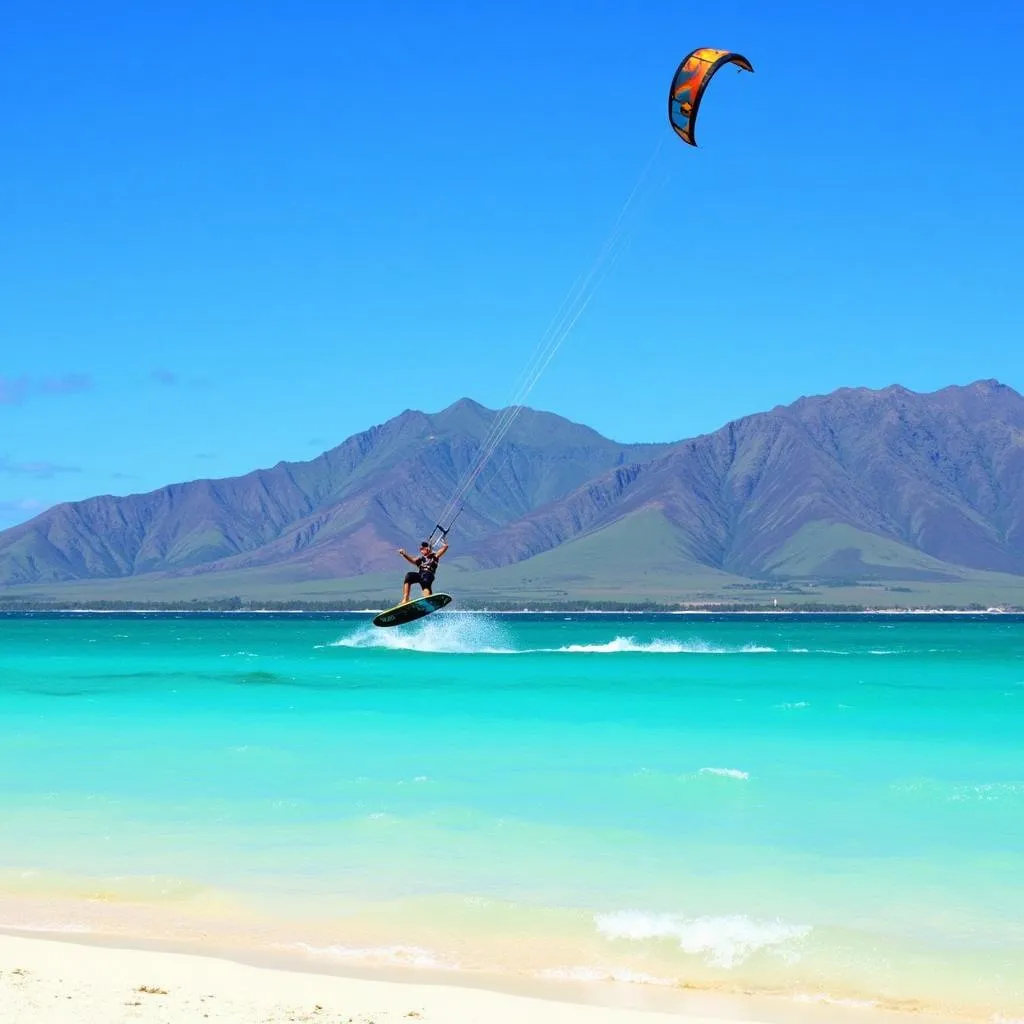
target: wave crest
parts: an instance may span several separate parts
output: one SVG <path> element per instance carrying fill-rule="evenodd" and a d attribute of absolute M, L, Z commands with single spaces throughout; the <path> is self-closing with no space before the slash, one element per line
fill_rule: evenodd
<path fill-rule="evenodd" d="M 748 772 L 739 769 L 708 767 L 700 768 L 699 774 L 704 775 L 710 775 L 731 778 L 741 780 L 749 780 L 750 776 Z"/>
<path fill-rule="evenodd" d="M 655 939 L 675 939 L 686 954 L 704 956 L 710 965 L 727 969 L 737 966 L 759 950 L 768 949 L 791 960 L 798 956 L 793 946 L 811 934 L 812 926 L 792 925 L 782 921 L 758 921 L 744 915 L 706 916 L 687 918 L 678 915 L 630 910 L 597 915 L 595 921 L 599 933 L 606 939 L 640 941 Z"/>
<path fill-rule="evenodd" d="M 632 637 L 624 636 L 617 636 L 613 640 L 598 644 L 572 644 L 553 649 L 560 653 L 651 653 L 674 654 L 732 654 L 775 653 L 775 648 L 751 644 L 731 647 L 710 644 L 701 640 L 676 641 L 661 639 L 646 641 L 639 641 Z"/>

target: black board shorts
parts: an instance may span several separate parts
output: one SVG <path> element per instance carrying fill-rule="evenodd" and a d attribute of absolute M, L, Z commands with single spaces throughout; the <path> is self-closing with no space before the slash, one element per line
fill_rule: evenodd
<path fill-rule="evenodd" d="M 417 584 L 428 589 L 432 588 L 434 578 L 433 574 L 416 571 L 407 573 L 404 579 L 404 584 Z"/>

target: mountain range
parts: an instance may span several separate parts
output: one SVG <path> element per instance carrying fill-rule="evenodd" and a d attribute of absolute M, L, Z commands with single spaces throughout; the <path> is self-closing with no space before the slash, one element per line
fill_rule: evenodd
<path fill-rule="evenodd" d="M 451 590 L 459 584 L 478 594 L 683 598 L 774 589 L 887 586 L 895 594 L 926 586 L 971 583 L 980 591 L 1024 587 L 1024 491 L 1024 396 L 992 379 L 921 395 L 896 385 L 880 390 L 846 388 L 738 419 L 707 435 L 666 444 L 621 444 L 551 413 L 523 409 L 468 494 L 445 566 Z M 307 462 L 285 462 L 235 478 L 173 484 L 150 493 L 64 503 L 0 534 L 0 584 L 5 594 L 72 594 L 313 596 L 334 593 L 384 593 L 403 572 L 395 548 L 413 546 L 427 533 L 472 464 L 498 413 L 465 398 L 437 414 L 408 410 Z"/>

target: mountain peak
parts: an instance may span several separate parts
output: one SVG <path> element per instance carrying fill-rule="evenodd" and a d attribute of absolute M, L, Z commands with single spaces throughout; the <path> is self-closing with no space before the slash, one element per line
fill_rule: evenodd
<path fill-rule="evenodd" d="M 1004 394 L 1008 393 L 1017 394 L 1014 389 L 993 378 L 989 378 L 975 381 L 967 387 L 976 392 L 982 394 Z"/>
<path fill-rule="evenodd" d="M 235 478 L 179 484 L 127 498 L 100 497 L 56 507 L 0 535 L 0 584 L 112 579 L 153 574 L 217 574 L 262 569 L 284 585 L 316 579 L 334 580 L 394 568 L 394 548 L 420 536 L 473 468 L 492 427 L 505 425 L 486 472 L 478 474 L 459 525 L 459 550 L 482 566 L 530 560 L 613 525 L 635 539 L 645 533 L 652 508 L 662 518 L 668 544 L 692 563 L 740 577 L 789 576 L 912 579 L 962 572 L 954 566 L 1024 574 L 1024 397 L 992 378 L 921 394 L 896 383 L 880 389 L 845 388 L 739 419 L 712 433 L 671 445 L 622 445 L 554 413 L 522 407 L 513 421 L 467 397 L 434 414 L 409 409 L 307 462 L 284 463 Z M 588 555 L 558 555 L 552 581 L 560 587 L 605 571 Z"/>
<path fill-rule="evenodd" d="M 880 388 L 861 386 L 846 386 L 824 394 L 803 395 L 788 405 L 776 405 L 771 412 L 786 410 L 798 411 L 807 407 L 834 403 L 838 401 L 871 402 L 881 400 L 922 400 L 927 402 L 945 398 L 967 398 L 971 397 L 985 399 L 995 397 L 1014 400 L 1023 398 L 1014 389 L 993 378 L 980 380 L 964 385 L 951 385 L 932 391 L 916 391 L 897 382 Z"/>
<path fill-rule="evenodd" d="M 470 412 L 479 415 L 492 415 L 494 411 L 488 409 L 473 399 L 468 397 L 462 397 L 442 410 L 436 415 L 442 415 L 466 412 Z"/>

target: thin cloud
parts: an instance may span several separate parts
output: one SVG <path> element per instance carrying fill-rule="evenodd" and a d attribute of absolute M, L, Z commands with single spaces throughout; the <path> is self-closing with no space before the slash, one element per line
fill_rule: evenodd
<path fill-rule="evenodd" d="M 0 376 L 0 405 L 14 405 L 23 402 L 28 392 L 29 386 L 29 378 L 25 377 L 15 378 Z"/>
<path fill-rule="evenodd" d="M 215 460 L 216 456 L 212 454 L 206 453 L 196 453 L 194 456 L 195 459 L 200 460 Z"/>
<path fill-rule="evenodd" d="M 184 377 L 175 371 L 164 368 L 160 368 L 150 371 L 150 380 L 164 387 L 176 387 L 180 386 L 195 390 L 204 390 L 212 387 L 212 382 L 205 378 L 199 377 Z"/>
<path fill-rule="evenodd" d="M 45 503 L 36 499 L 30 498 L 23 498 L 11 500 L 0 500 L 0 512 L 5 513 L 15 512 L 18 513 L 29 513 L 39 511 L 47 507 Z"/>
<path fill-rule="evenodd" d="M 69 373 L 56 377 L 47 377 L 40 382 L 39 389 L 42 393 L 50 395 L 67 395 L 93 390 L 93 381 L 91 375 L 79 373 Z"/>
<path fill-rule="evenodd" d="M 77 373 L 66 373 L 60 375 L 34 379 L 26 375 L 16 378 L 0 376 L 0 405 L 9 405 L 22 404 L 30 395 L 65 396 L 90 391 L 95 387 L 91 374 Z"/>
<path fill-rule="evenodd" d="M 82 472 L 80 466 L 70 466 L 42 460 L 36 461 L 17 462 L 5 457 L 0 459 L 0 473 L 15 477 L 24 476 L 39 479 L 49 479 L 59 474 Z"/>
<path fill-rule="evenodd" d="M 47 503 L 31 498 L 21 498 L 10 500 L 0 500 L 0 523 L 4 524 L 0 529 L 11 528 L 31 519 L 49 507 Z"/>

